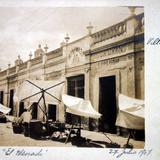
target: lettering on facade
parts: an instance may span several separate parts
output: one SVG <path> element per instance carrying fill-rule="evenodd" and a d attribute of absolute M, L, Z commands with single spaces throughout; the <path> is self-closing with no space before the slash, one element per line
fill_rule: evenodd
<path fill-rule="evenodd" d="M 71 66 L 70 67 L 72 66 L 76 66 L 84 64 L 86 60 L 85 57 L 84 52 L 83 54 L 82 48 L 78 47 L 73 48 L 68 54 L 67 59 L 67 66 Z"/>
<path fill-rule="evenodd" d="M 119 55 L 124 54 L 129 51 L 133 50 L 134 46 L 133 43 L 131 43 L 129 44 L 120 46 L 105 50 L 105 51 L 100 52 L 95 55 L 94 54 L 92 60 L 98 60 L 103 58 L 104 60 L 105 57 L 109 57 Z"/>
<path fill-rule="evenodd" d="M 105 60 L 103 61 L 102 61 L 98 63 L 98 67 L 101 67 L 105 65 L 106 67 L 109 63 L 109 60 Z"/>
<path fill-rule="evenodd" d="M 98 67 L 106 66 L 111 65 L 117 64 L 123 61 L 126 61 L 127 59 L 127 57 L 125 56 L 121 56 L 123 57 L 117 57 L 119 58 L 115 57 L 117 58 L 108 59 L 98 62 Z"/>
<path fill-rule="evenodd" d="M 119 63 L 119 58 L 113 58 L 115 59 L 111 59 L 109 62 L 109 64 L 114 64 Z"/>

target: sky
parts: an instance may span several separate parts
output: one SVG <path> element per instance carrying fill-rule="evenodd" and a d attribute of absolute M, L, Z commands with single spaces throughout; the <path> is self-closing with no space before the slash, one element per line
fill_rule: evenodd
<path fill-rule="evenodd" d="M 30 52 L 34 53 L 40 43 L 43 48 L 47 43 L 50 51 L 60 47 L 60 43 L 64 40 L 66 33 L 68 33 L 70 38 L 70 42 L 82 37 L 86 35 L 87 31 L 86 26 L 91 22 L 93 26 L 93 32 L 95 32 L 117 23 L 130 16 L 130 10 L 126 7 L 64 7 L 0 7 L 0 62 L 1 60 L 0 67 L 2 70 L 6 69 L 9 63 L 14 67 L 14 62 L 17 58 L 19 54 L 24 62 L 25 61 L 28 60 Z M 143 8 L 137 8 L 136 11 L 137 14 L 143 12 Z"/>

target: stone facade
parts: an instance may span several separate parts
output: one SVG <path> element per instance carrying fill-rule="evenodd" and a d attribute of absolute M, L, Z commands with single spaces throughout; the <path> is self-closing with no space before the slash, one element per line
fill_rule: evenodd
<path fill-rule="evenodd" d="M 3 92 L 3 104 L 11 107 L 11 90 L 15 91 L 16 86 L 27 79 L 46 80 L 57 80 L 61 78 L 65 78 L 65 87 L 64 92 L 68 94 L 69 90 L 69 83 L 70 78 L 74 77 L 76 86 L 73 95 L 78 94 L 85 98 L 90 100 L 96 111 L 100 111 L 101 99 L 101 93 L 104 97 L 106 91 L 101 88 L 101 87 L 105 86 L 105 82 L 111 83 L 111 85 L 115 86 L 115 90 L 111 90 L 111 94 L 115 94 L 116 113 L 118 110 L 118 94 L 121 93 L 134 98 L 144 99 L 144 13 L 137 15 L 133 15 L 119 23 L 92 34 L 90 29 L 88 35 L 70 43 L 68 41 L 59 48 L 48 53 L 43 51 L 40 45 L 39 46 L 35 53 L 35 58 L 31 59 L 25 62 L 18 63 L 13 67 L 8 66 L 8 69 L 0 72 L 0 91 Z M 56 120 L 65 121 L 66 117 L 65 108 L 62 103 L 56 110 Z M 91 128 L 98 129 L 100 121 L 95 121 L 94 126 L 92 126 L 94 120 L 82 118 L 82 122 L 86 128 Z M 13 106 L 13 115 L 17 115 L 20 107 L 15 104 Z M 83 86 L 79 86 L 77 85 L 83 81 Z M 81 76 L 80 80 L 75 78 Z M 75 92 L 78 87 L 78 93 Z"/>

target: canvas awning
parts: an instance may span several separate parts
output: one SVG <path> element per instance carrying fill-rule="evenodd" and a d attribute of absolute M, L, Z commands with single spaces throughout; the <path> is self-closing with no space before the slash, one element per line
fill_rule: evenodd
<path fill-rule="evenodd" d="M 5 116 L 7 119 L 8 120 L 11 122 L 13 122 L 15 117 L 10 115 L 5 115 Z"/>
<path fill-rule="evenodd" d="M 62 99 L 63 103 L 67 106 L 66 112 L 81 116 L 93 118 L 97 119 L 100 118 L 101 114 L 94 110 L 94 108 L 92 106 L 90 101 L 89 100 L 85 100 L 81 98 L 71 96 L 67 95 L 62 95 Z"/>
<path fill-rule="evenodd" d="M 142 100 L 131 98 L 127 96 L 120 94 L 119 97 L 119 111 L 116 122 L 116 125 L 122 127 L 130 129 L 144 129 L 144 101 Z"/>
<path fill-rule="evenodd" d="M 2 112 L 4 114 L 8 114 L 11 110 L 12 109 L 1 104 L 0 105 L 0 112 Z"/>
<path fill-rule="evenodd" d="M 14 97 L 14 101 L 17 102 L 18 102 L 28 97 L 31 97 L 26 101 L 33 102 L 38 102 L 42 94 L 40 88 L 46 91 L 44 97 L 45 95 L 45 102 L 48 103 L 54 104 L 58 104 L 60 102 L 56 99 L 61 99 L 61 97 L 63 86 L 64 84 L 62 80 L 52 81 L 33 80 L 27 80 L 22 83 L 22 84 L 17 87 Z M 36 86 L 32 85 L 35 84 Z M 34 84 L 31 84 L 32 83 Z M 36 87 L 37 86 L 39 87 Z M 33 95 L 35 96 L 32 96 Z M 54 97 L 56 98 L 53 98 Z"/>

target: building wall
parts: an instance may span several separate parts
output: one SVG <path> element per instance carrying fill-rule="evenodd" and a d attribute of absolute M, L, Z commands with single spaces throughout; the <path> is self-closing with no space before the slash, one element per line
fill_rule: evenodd
<path fill-rule="evenodd" d="M 144 25 L 142 22 L 145 15 L 141 14 L 140 15 L 127 18 L 123 21 L 105 29 L 87 36 L 83 37 L 80 39 L 70 43 L 67 43 L 59 48 L 55 50 L 33 59 L 0 72 L 0 91 L 3 90 L 5 94 L 4 97 L 4 104 L 8 106 L 7 102 L 8 94 L 11 89 L 16 89 L 17 85 L 21 84 L 24 80 L 28 79 L 39 80 L 52 80 L 65 79 L 65 85 L 63 93 L 67 93 L 67 78 L 83 74 L 85 79 L 85 86 L 84 98 L 90 100 L 96 110 L 99 111 L 99 80 L 101 77 L 105 77 L 114 75 L 116 79 L 116 89 L 117 111 L 118 109 L 118 94 L 121 93 L 131 97 L 139 98 L 140 99 L 144 99 Z M 65 121 L 65 106 L 61 102 L 57 108 L 57 120 Z M 86 128 L 89 128 L 90 119 L 84 118 L 82 121 Z M 15 104 L 14 115 L 18 115 L 18 104 Z M 42 117 L 41 112 L 39 112 L 38 118 L 41 119 Z M 98 121 L 96 121 L 97 127 L 98 125 Z"/>

